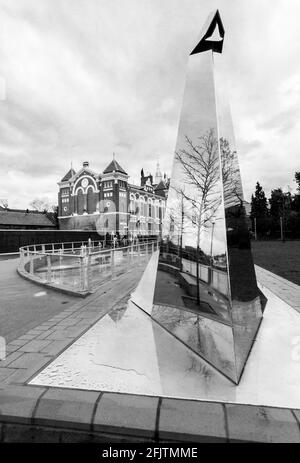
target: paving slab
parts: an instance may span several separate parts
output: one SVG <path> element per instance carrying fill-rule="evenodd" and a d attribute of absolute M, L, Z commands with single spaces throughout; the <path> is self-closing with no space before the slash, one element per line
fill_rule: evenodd
<path fill-rule="evenodd" d="M 70 343 L 70 339 L 65 339 L 63 340 L 59 340 L 50 342 L 45 348 L 43 348 L 41 352 L 51 355 L 52 355 L 56 356 L 57 355 L 67 347 Z"/>
<path fill-rule="evenodd" d="M 11 363 L 10 366 L 12 368 L 28 368 L 33 367 L 47 361 L 48 359 L 45 354 L 39 353 L 23 353 L 23 355 L 18 358 Z"/>
<path fill-rule="evenodd" d="M 229 439 L 231 442 L 240 441 L 257 442 L 278 443 L 300 443 L 300 433 L 298 424 L 290 409 L 250 406 L 244 405 L 235 405 L 225 404 L 227 416 Z"/>
<path fill-rule="evenodd" d="M 30 352 L 37 353 L 39 352 L 47 346 L 51 342 L 48 340 L 33 340 L 23 346 L 19 349 L 20 351 L 30 353 Z"/>
<path fill-rule="evenodd" d="M 269 289 L 277 296 L 293 307 L 296 310 L 300 312 L 300 286 L 273 273 L 259 266 L 255 265 L 255 269 L 258 281 Z"/>
<path fill-rule="evenodd" d="M 156 421 L 158 401 L 158 397 L 152 397 L 122 394 L 104 393 L 99 402 L 95 414 L 93 426 L 94 431 L 100 431 L 139 436 L 153 438 L 155 434 Z"/>
<path fill-rule="evenodd" d="M 11 421 L 10 422 L 16 421 L 22 423 L 30 423 L 31 421 L 32 414 L 41 395 L 45 392 L 46 388 L 38 387 L 16 386 L 11 385 L 6 389 L 0 391 L 0 420 L 3 422 Z"/>
<path fill-rule="evenodd" d="M 0 382 L 4 380 L 5 380 L 11 376 L 14 371 L 13 369 L 4 367 L 2 368 L 0 368 Z"/>
<path fill-rule="evenodd" d="M 163 399 L 161 404 L 159 426 L 159 439 L 166 440 L 170 440 L 179 439 L 180 441 L 195 442 L 226 442 L 227 438 L 226 431 L 224 410 L 221 404 L 210 402 L 191 401 L 172 399 Z"/>
<path fill-rule="evenodd" d="M 18 350 L 8 354 L 4 359 L 0 361 L 0 370 L 1 372 L 1 368 L 8 366 L 15 360 L 21 356 L 23 354 L 22 351 L 20 351 Z"/>
<path fill-rule="evenodd" d="M 35 413 L 34 422 L 36 424 L 56 426 L 67 426 L 73 428 L 91 430 L 91 425 L 92 417 L 96 401 L 99 396 L 98 392 L 74 390 L 75 389 L 49 389 L 43 396 L 39 403 Z"/>

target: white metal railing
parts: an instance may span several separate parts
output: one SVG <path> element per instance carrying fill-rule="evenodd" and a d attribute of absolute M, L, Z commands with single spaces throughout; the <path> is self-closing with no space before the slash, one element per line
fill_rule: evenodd
<path fill-rule="evenodd" d="M 133 267 L 147 261 L 151 254 L 158 249 L 158 241 L 147 241 L 131 242 L 130 245 L 124 246 L 103 247 L 105 243 L 98 241 L 93 241 L 89 240 L 85 242 L 51 243 L 44 244 L 23 246 L 19 249 L 20 255 L 20 260 L 18 269 L 21 274 L 40 283 L 49 284 L 54 287 L 66 287 L 75 292 L 82 293 L 87 293 L 91 291 L 100 283 L 106 279 L 114 279 L 120 274 L 131 271 Z"/>

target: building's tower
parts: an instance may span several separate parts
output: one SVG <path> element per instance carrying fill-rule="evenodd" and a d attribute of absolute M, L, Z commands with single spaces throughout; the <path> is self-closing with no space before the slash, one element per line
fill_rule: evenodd
<path fill-rule="evenodd" d="M 154 182 L 157 186 L 161 181 L 163 177 L 162 178 L 162 174 L 160 170 L 159 161 L 157 161 L 156 171 L 154 181 Z"/>
<path fill-rule="evenodd" d="M 101 180 L 101 198 L 103 201 L 103 212 L 105 220 L 102 220 L 105 230 L 109 233 L 114 233 L 118 232 L 122 235 L 127 234 L 128 226 L 128 206 L 129 202 L 128 193 L 128 175 L 125 171 L 115 159 L 113 156 L 113 159 L 103 172 Z"/>
<path fill-rule="evenodd" d="M 59 185 L 58 200 L 58 217 L 66 217 L 70 216 L 73 212 L 73 200 L 71 188 L 71 184 L 70 182 L 72 178 L 76 173 L 72 166 L 69 171 L 68 171 L 58 184 Z"/>

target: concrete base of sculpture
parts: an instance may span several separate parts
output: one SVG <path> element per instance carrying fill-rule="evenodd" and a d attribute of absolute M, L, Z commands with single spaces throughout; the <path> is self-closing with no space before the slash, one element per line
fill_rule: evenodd
<path fill-rule="evenodd" d="M 140 306 L 152 300 L 153 289 L 149 284 L 148 278 L 156 265 L 158 256 L 154 254 L 139 285 L 130 302 L 124 308 L 112 311 L 105 316 L 29 383 L 37 385 L 107 391 L 188 399 L 293 408 L 300 408 L 300 353 L 296 343 L 299 338 L 300 314 L 277 297 L 266 288 L 262 288 L 268 298 L 263 320 L 250 354 L 240 384 L 236 385 L 179 341 L 136 305 Z"/>

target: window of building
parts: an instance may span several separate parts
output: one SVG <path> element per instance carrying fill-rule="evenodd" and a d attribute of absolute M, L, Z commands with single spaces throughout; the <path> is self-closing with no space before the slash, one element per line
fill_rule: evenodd
<path fill-rule="evenodd" d="M 77 213 L 80 215 L 82 215 L 84 211 L 84 199 L 82 190 L 79 190 L 77 196 Z"/>
<path fill-rule="evenodd" d="M 95 212 L 95 207 L 94 196 L 93 189 L 91 188 L 89 188 L 87 192 L 87 211 L 90 215 L 91 214 L 94 212 Z"/>

